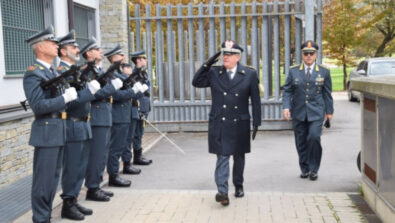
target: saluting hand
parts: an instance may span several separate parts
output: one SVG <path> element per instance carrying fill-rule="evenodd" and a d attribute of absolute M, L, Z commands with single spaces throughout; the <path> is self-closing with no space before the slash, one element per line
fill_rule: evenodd
<path fill-rule="evenodd" d="M 291 118 L 291 114 L 289 110 L 290 109 L 285 109 L 283 112 L 283 116 L 288 122 Z"/>
<path fill-rule="evenodd" d="M 218 61 L 218 57 L 219 57 L 221 53 L 220 51 L 216 53 L 216 54 L 209 58 L 205 64 L 207 67 L 211 67 L 212 65 Z"/>

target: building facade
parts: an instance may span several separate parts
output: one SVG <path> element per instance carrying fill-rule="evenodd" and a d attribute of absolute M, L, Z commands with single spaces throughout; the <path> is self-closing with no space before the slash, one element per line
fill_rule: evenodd
<path fill-rule="evenodd" d="M 127 7 L 126 0 L 0 0 L 0 107 L 0 188 L 26 176 L 32 174 L 33 147 L 28 145 L 31 124 L 33 117 L 31 110 L 24 111 L 19 102 L 25 100 L 22 81 L 25 70 L 34 63 L 34 56 L 29 45 L 24 41 L 28 37 L 50 25 L 54 25 L 56 37 L 67 34 L 73 27 L 76 31 L 78 43 L 81 47 L 86 44 L 91 36 L 95 36 L 100 44 L 103 36 L 110 36 L 102 33 L 115 32 L 109 28 L 124 26 L 127 31 L 126 12 Z M 124 42 L 123 46 L 127 46 L 127 37 L 121 30 L 111 38 L 105 38 L 107 43 L 103 45 L 105 50 L 120 41 Z M 121 18 L 108 20 L 108 16 Z"/>

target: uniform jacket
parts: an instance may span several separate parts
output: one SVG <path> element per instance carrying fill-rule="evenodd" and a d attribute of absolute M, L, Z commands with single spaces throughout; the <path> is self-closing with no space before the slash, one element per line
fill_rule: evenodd
<path fill-rule="evenodd" d="M 117 90 L 113 95 L 114 101 L 113 106 L 112 117 L 113 123 L 130 123 L 131 121 L 131 113 L 132 115 L 131 107 L 132 109 L 131 103 L 131 99 L 135 100 L 142 97 L 142 93 L 140 92 L 136 93 L 135 94 L 131 87 L 130 89 L 121 90 Z M 115 72 L 114 75 L 124 81 L 127 77 L 127 75 L 123 73 L 119 73 Z"/>
<path fill-rule="evenodd" d="M 95 99 L 91 103 L 91 109 L 90 113 L 91 117 L 90 123 L 91 121 L 91 126 L 100 126 L 111 127 L 112 125 L 112 106 L 110 97 L 116 91 L 112 84 L 108 82 L 108 84 L 104 86 L 94 94 Z M 101 69 L 97 72 L 99 76 L 103 74 L 104 73 Z M 92 78 L 92 74 L 88 75 Z"/>
<path fill-rule="evenodd" d="M 304 63 L 290 68 L 289 74 L 283 88 L 283 109 L 290 109 L 292 118 L 301 121 L 306 121 L 306 117 L 308 121 L 314 121 L 324 119 L 325 114 L 333 114 L 334 110 L 333 105 L 333 100 L 331 95 L 332 87 L 331 79 L 329 70 L 317 64 L 316 63 L 309 80 L 307 80 L 304 67 Z"/>
<path fill-rule="evenodd" d="M 37 60 L 34 65 L 28 68 L 24 75 L 23 84 L 25 94 L 30 106 L 36 117 L 41 117 L 34 120 L 32 124 L 30 136 L 29 144 L 36 147 L 56 147 L 65 145 L 66 135 L 66 121 L 59 118 L 51 118 L 49 117 L 51 113 L 62 112 L 66 107 L 64 99 L 61 95 L 63 92 L 59 91 L 56 97 L 52 97 L 50 90 L 44 90 L 40 87 L 41 81 L 49 80 L 58 75 L 56 71 L 53 73 L 40 63 Z"/>
<path fill-rule="evenodd" d="M 151 111 L 150 100 L 150 96 L 145 94 L 142 94 L 144 95 L 140 98 L 134 101 L 132 101 L 132 119 L 140 119 L 140 113 L 146 117 L 147 117 L 149 112 Z M 148 79 L 148 76 L 144 70 L 144 74 L 143 74 L 146 78 L 145 85 L 146 83 L 148 87 L 150 87 L 150 83 Z M 134 74 L 138 71 L 137 70 L 135 67 L 131 75 L 136 75 Z M 149 92 L 149 88 L 148 90 L 145 92 Z"/>
<path fill-rule="evenodd" d="M 78 99 L 69 103 L 68 103 L 66 111 L 67 112 L 66 129 L 66 142 L 79 141 L 83 141 L 92 138 L 92 134 L 91 127 L 89 122 L 81 121 L 74 121 L 70 118 L 81 118 L 89 116 L 91 103 L 90 105 L 91 100 L 95 99 L 94 95 L 92 95 L 88 88 L 86 87 L 77 92 L 78 94 Z M 57 70 L 60 74 L 70 69 L 69 65 L 61 61 Z"/>
<path fill-rule="evenodd" d="M 244 66 L 239 63 L 234 77 L 231 81 L 227 76 L 225 66 L 213 66 L 208 68 L 203 65 L 196 73 L 192 81 L 193 86 L 201 88 L 210 87 L 212 98 L 212 103 L 211 110 L 209 114 L 209 127 L 208 131 L 209 139 L 209 152 L 223 155 L 242 154 L 250 152 L 250 125 L 249 102 L 249 98 L 251 98 L 253 123 L 254 126 L 261 126 L 261 104 L 258 86 L 259 82 L 257 74 L 254 69 Z"/>

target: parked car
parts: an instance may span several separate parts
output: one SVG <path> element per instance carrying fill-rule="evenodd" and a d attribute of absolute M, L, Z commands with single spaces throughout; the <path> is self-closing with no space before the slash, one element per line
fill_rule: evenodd
<path fill-rule="evenodd" d="M 360 93 L 356 91 L 352 91 L 350 88 L 350 81 L 354 78 L 364 77 L 379 76 L 395 75 L 395 58 L 385 57 L 379 57 L 377 58 L 372 58 L 366 59 L 359 63 L 357 67 L 353 70 L 350 72 L 349 77 L 347 83 L 347 87 L 348 97 L 349 101 L 359 101 L 360 97 Z"/>

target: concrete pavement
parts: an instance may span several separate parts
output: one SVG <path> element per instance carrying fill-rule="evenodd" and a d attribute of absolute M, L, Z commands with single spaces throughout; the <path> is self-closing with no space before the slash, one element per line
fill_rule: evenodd
<path fill-rule="evenodd" d="M 186 151 L 185 156 L 178 152 L 164 138 L 145 155 L 154 160 L 152 165 L 142 167 L 142 174 L 135 176 L 125 176 L 133 181 L 131 188 L 107 188 L 116 194 L 110 201 L 105 203 L 85 201 L 83 193 L 79 203 L 94 210 L 94 215 L 86 217 L 85 222 L 206 222 L 306 222 L 345 223 L 366 222 L 347 194 L 357 194 L 360 175 L 356 166 L 356 157 L 360 147 L 360 120 L 359 103 L 349 103 L 345 93 L 335 93 L 335 114 L 331 129 L 325 129 L 322 138 L 323 150 L 323 157 L 318 180 L 313 182 L 309 180 L 298 178 L 300 172 L 297 162 L 297 155 L 292 131 L 260 131 L 252 145 L 252 153 L 246 155 L 245 184 L 246 197 L 236 199 L 233 195 L 234 189 L 230 180 L 230 203 L 229 207 L 223 207 L 214 200 L 216 189 L 214 179 L 215 155 L 207 153 L 207 133 L 191 133 L 167 134 L 170 138 Z M 60 219 L 60 205 L 53 211 L 53 222 L 73 222 Z M 31 219 L 31 213 L 27 213 L 15 222 L 29 222 L 25 219 Z"/>

